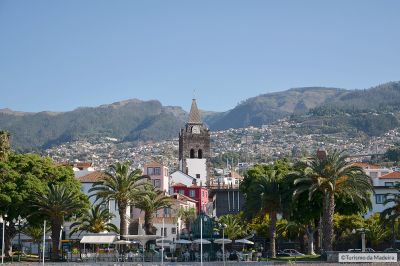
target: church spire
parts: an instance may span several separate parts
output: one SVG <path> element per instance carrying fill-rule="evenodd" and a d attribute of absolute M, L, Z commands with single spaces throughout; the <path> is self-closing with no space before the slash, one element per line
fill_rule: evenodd
<path fill-rule="evenodd" d="M 202 124 L 201 116 L 196 103 L 196 99 L 192 99 L 192 103 L 190 113 L 189 112 L 188 124 Z"/>

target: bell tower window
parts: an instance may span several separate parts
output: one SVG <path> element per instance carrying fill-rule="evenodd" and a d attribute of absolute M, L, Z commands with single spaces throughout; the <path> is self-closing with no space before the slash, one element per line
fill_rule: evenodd
<path fill-rule="evenodd" d="M 202 149 L 199 149 L 198 152 L 198 158 L 201 159 L 203 158 L 203 153 Z"/>
<path fill-rule="evenodd" d="M 194 149 L 191 149 L 190 152 L 190 158 L 195 158 L 195 154 Z"/>

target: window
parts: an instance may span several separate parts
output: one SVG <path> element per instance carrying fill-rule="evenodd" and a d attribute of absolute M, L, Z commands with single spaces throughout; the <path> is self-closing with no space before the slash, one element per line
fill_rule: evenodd
<path fill-rule="evenodd" d="M 378 172 L 370 172 L 370 177 L 373 178 L 377 178 L 378 176 Z"/>
<path fill-rule="evenodd" d="M 196 174 L 196 178 L 199 179 L 200 178 L 200 174 Z"/>
<path fill-rule="evenodd" d="M 153 175 L 154 173 L 154 168 L 152 167 L 148 167 L 147 170 L 147 175 Z"/>
<path fill-rule="evenodd" d="M 161 236 L 166 237 L 167 235 L 167 228 L 161 228 Z"/>
<path fill-rule="evenodd" d="M 190 197 L 194 198 L 195 196 L 195 190 L 190 190 L 189 193 L 189 197 Z"/>
<path fill-rule="evenodd" d="M 181 188 L 178 192 L 179 194 L 184 195 L 184 190 L 182 189 Z"/>
<path fill-rule="evenodd" d="M 159 167 L 148 167 L 147 170 L 147 175 L 161 175 L 161 168 Z"/>
<path fill-rule="evenodd" d="M 190 158 L 195 158 L 194 151 L 194 149 L 191 149 L 190 152 Z"/>
<path fill-rule="evenodd" d="M 376 199 L 376 204 L 383 204 L 386 199 L 386 195 L 384 194 L 377 194 L 375 195 Z"/>
<path fill-rule="evenodd" d="M 202 159 L 203 155 L 202 149 L 199 149 L 198 152 L 198 158 L 201 159 Z"/>
<path fill-rule="evenodd" d="M 159 167 L 155 167 L 154 170 L 154 175 L 161 175 L 161 168 Z"/>
<path fill-rule="evenodd" d="M 164 217 L 166 217 L 171 216 L 171 208 L 164 208 Z"/>
<path fill-rule="evenodd" d="M 385 186 L 391 187 L 395 185 L 394 184 L 393 182 L 385 182 Z"/>
<path fill-rule="evenodd" d="M 157 188 L 161 188 L 161 183 L 160 179 L 154 179 L 153 182 L 154 187 Z"/>
<path fill-rule="evenodd" d="M 176 229 L 177 228 L 173 227 L 171 229 L 171 234 L 176 234 Z"/>

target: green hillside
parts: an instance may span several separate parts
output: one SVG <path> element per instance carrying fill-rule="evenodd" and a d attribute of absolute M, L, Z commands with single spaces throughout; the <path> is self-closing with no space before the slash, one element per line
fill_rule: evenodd
<path fill-rule="evenodd" d="M 400 82 L 391 82 L 364 90 L 347 90 L 335 88 L 313 87 L 291 89 L 286 91 L 265 94 L 250 98 L 244 101 L 231 110 L 224 112 L 203 111 L 202 116 L 207 126 L 214 130 L 252 126 L 259 126 L 273 122 L 284 117 L 290 117 L 301 125 L 296 130 L 300 133 L 324 133 L 345 132 L 349 134 L 362 134 L 372 136 L 380 135 L 388 130 L 399 126 L 400 98 Z M 108 137 L 113 137 L 123 141 L 140 141 L 170 139 L 178 136 L 179 129 L 184 125 L 188 114 L 180 107 L 162 106 L 158 100 L 142 101 L 134 99 L 96 107 L 79 108 L 70 112 L 54 113 L 50 112 L 30 113 L 15 112 L 8 109 L 0 109 L 0 130 L 8 130 L 12 135 L 12 144 L 15 149 L 29 151 L 42 149 L 69 141 L 85 138 Z"/>

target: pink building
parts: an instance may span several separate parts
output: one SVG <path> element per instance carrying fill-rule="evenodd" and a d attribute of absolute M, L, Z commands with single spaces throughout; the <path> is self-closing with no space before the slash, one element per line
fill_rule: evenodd
<path fill-rule="evenodd" d="M 149 176 L 154 186 L 159 189 L 166 192 L 168 195 L 169 189 L 169 168 L 160 163 L 153 161 L 148 163 L 144 164 L 143 175 Z M 131 208 L 131 218 L 136 218 L 143 217 L 145 214 L 138 209 L 136 208 Z M 158 217 L 162 217 L 163 215 L 163 210 L 159 210 L 156 215 Z"/>
<path fill-rule="evenodd" d="M 161 190 L 168 192 L 169 190 L 169 168 L 160 163 L 153 161 L 144 165 L 144 170 L 143 175 L 147 175 L 151 178 L 153 185 Z"/>

